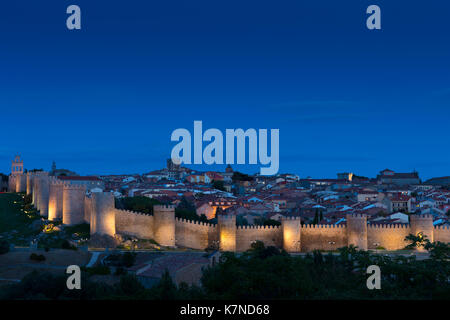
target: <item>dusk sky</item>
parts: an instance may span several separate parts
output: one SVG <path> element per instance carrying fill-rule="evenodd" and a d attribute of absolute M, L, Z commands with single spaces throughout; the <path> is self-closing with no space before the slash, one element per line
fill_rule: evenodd
<path fill-rule="evenodd" d="M 164 1 L 81 1 L 34 1 L 4 2 L 0 8 L 0 111 L 1 117 L 0 172 L 9 173 L 12 157 L 19 152 L 27 169 L 40 168 L 49 170 L 53 159 L 58 166 L 84 174 L 143 173 L 163 167 L 175 143 L 170 141 L 172 130 L 184 127 L 192 132 L 194 120 L 202 120 L 204 128 L 280 129 L 280 171 L 306 176 L 335 178 L 337 172 L 348 171 L 371 177 L 387 167 L 399 172 L 419 171 L 421 179 L 450 175 L 450 3 L 446 1 L 382 1 L 378 0 L 316 1 L 247 1 L 176 0 Z M 80 5 L 82 14 L 82 30 L 66 29 L 66 7 L 72 4 Z M 366 29 L 366 8 L 372 4 L 380 5 L 382 30 Z M 259 166 L 232 166 L 247 173 L 259 172 Z M 223 169 L 225 166 L 189 166 L 196 169 Z"/>

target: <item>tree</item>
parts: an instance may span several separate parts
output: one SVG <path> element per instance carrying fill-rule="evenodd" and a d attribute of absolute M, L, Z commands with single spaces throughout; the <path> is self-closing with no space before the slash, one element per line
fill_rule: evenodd
<path fill-rule="evenodd" d="M 177 298 L 177 288 L 175 284 L 174 284 L 170 275 L 167 269 L 166 269 L 161 278 L 161 279 L 158 284 L 151 288 L 151 295 L 154 299 L 163 300 L 173 300 Z"/>
<path fill-rule="evenodd" d="M 144 213 L 149 214 L 153 214 L 153 205 L 162 204 L 158 200 L 143 196 L 137 196 L 135 197 L 127 197 L 120 199 L 116 199 L 116 207 L 120 209 Z"/>
<path fill-rule="evenodd" d="M 225 187 L 224 186 L 224 181 L 219 181 L 213 180 L 212 183 L 213 188 L 218 189 L 216 190 L 226 191 Z"/>
<path fill-rule="evenodd" d="M 250 176 L 246 174 L 241 173 L 237 171 L 236 170 L 233 174 L 232 179 L 233 182 L 250 181 L 253 181 L 253 177 Z"/>
<path fill-rule="evenodd" d="M 425 249 L 430 252 L 430 258 L 432 259 L 444 261 L 448 261 L 449 258 L 450 260 L 450 246 L 449 244 L 438 241 L 437 242 L 433 242 L 433 243 L 429 242 L 425 245 Z"/>
<path fill-rule="evenodd" d="M 319 217 L 318 210 L 316 207 L 315 214 L 312 224 L 318 224 L 319 220 Z"/>
<path fill-rule="evenodd" d="M 186 197 L 182 197 L 180 202 L 175 210 L 175 216 L 178 218 L 190 220 L 195 221 L 201 221 L 206 222 L 208 221 L 205 215 L 201 216 L 197 214 L 195 205 L 192 202 L 188 201 Z"/>
<path fill-rule="evenodd" d="M 416 235 L 410 234 L 409 235 L 405 237 L 405 241 L 409 241 L 410 243 L 404 248 L 409 249 L 413 249 L 427 246 L 430 242 L 427 238 L 426 240 L 427 236 L 425 234 L 424 236 L 421 232 Z"/>
<path fill-rule="evenodd" d="M 218 206 L 216 209 L 215 216 L 216 214 L 216 216 L 224 213 L 224 209 L 223 211 L 222 207 Z"/>
<path fill-rule="evenodd" d="M 245 226 L 249 225 L 249 224 L 246 218 L 245 219 L 242 215 L 238 215 L 237 217 L 236 215 L 236 225 L 239 226 Z"/>
<path fill-rule="evenodd" d="M 280 226 L 281 224 L 281 222 L 271 219 L 267 219 L 263 217 L 261 217 L 256 219 L 255 218 L 254 223 L 255 225 L 266 226 Z"/>

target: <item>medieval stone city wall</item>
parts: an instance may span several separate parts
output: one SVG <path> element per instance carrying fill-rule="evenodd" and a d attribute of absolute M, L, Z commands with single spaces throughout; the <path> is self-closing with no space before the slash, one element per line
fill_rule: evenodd
<path fill-rule="evenodd" d="M 65 184 L 63 187 L 63 202 L 62 209 L 63 213 L 62 220 L 63 224 L 71 226 L 83 223 L 85 222 L 84 218 L 85 214 L 84 203 L 85 205 L 86 188 L 83 186 L 71 184 Z"/>
<path fill-rule="evenodd" d="M 176 218 L 175 223 L 176 245 L 182 247 L 197 249 L 204 249 L 208 247 L 213 247 L 217 243 L 218 245 L 218 237 L 217 232 L 216 225 L 212 224 L 195 221 L 191 221 L 183 219 Z"/>
<path fill-rule="evenodd" d="M 347 246 L 348 240 L 347 233 L 347 229 L 346 225 L 314 225 L 304 224 L 301 228 L 301 251 L 323 250 L 335 250 L 340 247 Z"/>
<path fill-rule="evenodd" d="M 446 243 L 450 243 L 450 228 L 445 226 L 438 226 L 434 227 L 434 241 L 438 241 Z"/>
<path fill-rule="evenodd" d="M 261 241 L 267 246 L 276 246 L 290 252 L 308 252 L 314 250 L 332 250 L 352 244 L 363 250 L 382 248 L 389 250 L 403 249 L 408 243 L 404 240 L 407 235 L 423 233 L 430 241 L 450 242 L 450 227 L 433 227 L 433 218 L 429 215 L 410 215 L 410 224 L 377 225 L 367 224 L 367 215 L 346 215 L 346 225 L 302 225 L 299 217 L 283 218 L 280 226 L 236 226 L 236 216 L 218 215 L 218 225 L 175 218 L 175 207 L 170 205 L 158 205 L 154 206 L 152 215 L 116 209 L 113 193 L 97 192 L 88 195 L 84 186 L 65 183 L 48 176 L 47 172 L 31 172 L 26 174 L 18 173 L 10 176 L 8 189 L 12 192 L 19 190 L 32 194 L 33 204 L 43 217 L 53 220 L 61 220 L 66 225 L 73 225 L 86 222 L 90 223 L 91 235 L 101 235 L 113 238 L 117 235 L 127 235 L 142 239 L 153 239 L 161 245 L 171 247 L 184 247 L 196 249 L 217 248 L 223 251 L 241 252 L 250 248 L 255 241 Z"/>
<path fill-rule="evenodd" d="M 405 246 L 409 243 L 403 239 L 411 233 L 410 225 L 406 224 L 394 224 L 390 225 L 368 225 L 368 237 L 367 241 L 369 249 L 376 249 L 381 247 L 387 250 L 397 250 L 405 248 Z"/>
<path fill-rule="evenodd" d="M 153 216 L 141 213 L 133 212 L 132 211 L 115 209 L 115 223 L 116 233 L 131 236 L 142 239 L 153 239 L 154 236 L 153 231 Z"/>
<path fill-rule="evenodd" d="M 240 252 L 245 251 L 251 248 L 252 243 L 256 241 L 261 241 L 267 246 L 271 246 L 282 247 L 282 235 L 281 226 L 239 226 L 236 230 L 236 251 Z"/>
<path fill-rule="evenodd" d="M 50 220 L 62 219 L 63 215 L 63 192 L 64 184 L 62 181 L 58 181 L 56 178 L 52 177 L 50 180 L 49 191 L 48 217 L 49 221 Z"/>

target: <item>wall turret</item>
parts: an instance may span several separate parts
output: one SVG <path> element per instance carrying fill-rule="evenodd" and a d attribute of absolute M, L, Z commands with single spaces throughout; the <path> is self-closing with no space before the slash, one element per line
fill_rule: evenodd
<path fill-rule="evenodd" d="M 236 252 L 236 215 L 225 215 L 219 214 L 218 217 L 219 242 L 219 247 L 221 251 L 225 251 Z"/>
<path fill-rule="evenodd" d="M 39 193 L 39 178 L 42 174 L 44 172 L 38 171 L 33 173 L 32 184 L 33 185 L 32 190 L 32 203 L 38 211 Z"/>
<path fill-rule="evenodd" d="M 85 186 L 79 185 L 69 184 L 65 184 L 63 188 L 63 224 L 68 225 L 73 225 L 80 224 L 84 222 L 84 200 L 86 192 Z"/>
<path fill-rule="evenodd" d="M 357 246 L 359 250 L 368 250 L 367 231 L 367 216 L 362 214 L 346 214 L 347 227 L 347 231 L 348 245 L 352 245 Z"/>
<path fill-rule="evenodd" d="M 49 193 L 48 220 L 55 220 L 63 218 L 63 190 L 64 186 L 63 182 L 53 177 L 50 181 Z"/>
<path fill-rule="evenodd" d="M 283 249 L 289 252 L 301 252 L 301 221 L 300 217 L 286 217 L 281 220 L 283 240 Z"/>
<path fill-rule="evenodd" d="M 20 173 L 16 175 L 15 192 L 25 192 L 26 190 L 26 174 L 22 173 Z"/>
<path fill-rule="evenodd" d="M 163 246 L 175 246 L 175 207 L 171 205 L 155 205 L 153 208 L 153 224 L 154 240 Z"/>
<path fill-rule="evenodd" d="M 33 179 L 34 177 L 33 172 L 27 172 L 26 177 L 26 193 L 27 195 L 31 195 L 32 193 L 33 183 Z"/>
<path fill-rule="evenodd" d="M 40 173 L 37 178 L 37 187 L 38 191 L 37 195 L 38 199 L 38 204 L 37 208 L 39 211 L 41 216 L 48 216 L 49 191 L 49 179 L 48 172 L 40 172 Z"/>
<path fill-rule="evenodd" d="M 114 237 L 116 233 L 115 218 L 115 202 L 113 194 L 108 192 L 96 192 L 91 195 L 90 205 L 93 207 L 90 213 L 90 225 L 91 235 L 97 234 L 98 235 L 106 235 Z"/>
<path fill-rule="evenodd" d="M 11 174 L 8 179 L 8 192 L 16 192 L 16 175 L 13 175 Z"/>
<path fill-rule="evenodd" d="M 425 236 L 430 242 L 434 242 L 434 234 L 433 217 L 430 215 L 421 215 L 413 214 L 409 216 L 411 231 L 412 234 L 417 236 L 420 233 Z"/>

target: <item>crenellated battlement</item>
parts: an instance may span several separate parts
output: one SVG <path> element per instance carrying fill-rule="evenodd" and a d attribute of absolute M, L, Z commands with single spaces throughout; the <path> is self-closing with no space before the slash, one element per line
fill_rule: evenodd
<path fill-rule="evenodd" d="M 236 218 L 236 216 L 234 215 L 230 215 L 220 214 L 216 216 L 222 220 L 232 220 Z"/>
<path fill-rule="evenodd" d="M 176 216 L 175 220 L 176 222 L 189 224 L 193 225 L 209 227 L 214 228 L 216 227 L 216 224 L 199 221 L 194 220 L 190 220 L 182 218 L 177 218 Z"/>
<path fill-rule="evenodd" d="M 428 214 L 419 215 L 413 214 L 409 216 L 410 222 L 411 220 L 418 221 L 429 221 L 430 219 L 433 220 L 433 216 Z"/>
<path fill-rule="evenodd" d="M 280 226 L 264 226 L 252 225 L 248 225 L 246 226 L 237 226 L 237 229 L 240 230 L 278 230 L 282 227 Z"/>
<path fill-rule="evenodd" d="M 441 230 L 450 231 L 450 226 L 446 225 L 448 226 L 434 226 L 434 229 L 437 230 Z"/>
<path fill-rule="evenodd" d="M 396 224 L 369 224 L 368 227 L 370 229 L 405 229 L 410 228 L 409 224 L 405 224 L 400 223 Z"/>
<path fill-rule="evenodd" d="M 63 186 L 64 190 L 73 190 L 82 191 L 86 191 L 86 186 L 82 185 L 72 184 L 68 183 L 64 183 Z"/>
<path fill-rule="evenodd" d="M 48 176 L 49 173 L 45 171 L 35 171 L 33 174 L 36 176 Z"/>
<path fill-rule="evenodd" d="M 301 228 L 306 229 L 346 229 L 346 225 L 342 224 L 343 225 L 325 224 L 305 224 L 301 226 Z"/>
<path fill-rule="evenodd" d="M 154 211 L 173 211 L 175 210 L 175 206 L 173 205 L 154 205 L 153 208 Z"/>
<path fill-rule="evenodd" d="M 297 220 L 301 220 L 301 218 L 297 216 L 284 216 L 286 217 L 282 217 L 281 220 L 282 221 L 288 221 Z"/>
<path fill-rule="evenodd" d="M 50 177 L 50 180 L 49 181 L 51 185 L 58 185 L 63 186 L 67 184 L 65 183 L 64 182 L 60 180 L 55 177 Z"/>
<path fill-rule="evenodd" d="M 347 214 L 347 218 L 356 219 L 367 219 L 367 215 L 363 214 Z"/>
<path fill-rule="evenodd" d="M 147 216 L 151 216 L 151 214 L 146 213 L 138 212 L 122 209 L 118 209 L 116 208 L 115 210 L 121 213 L 130 215 Z"/>

